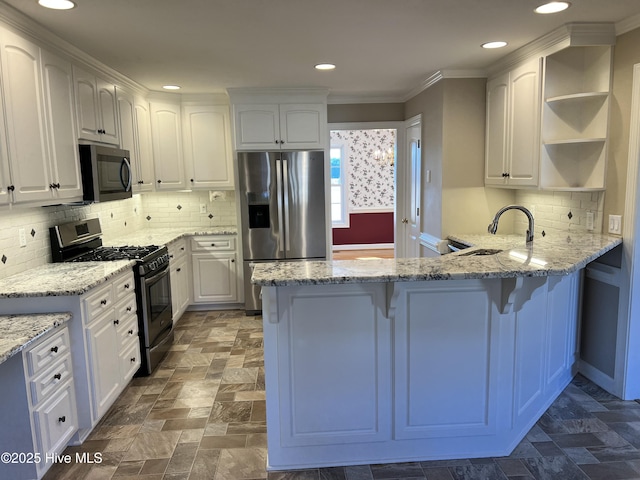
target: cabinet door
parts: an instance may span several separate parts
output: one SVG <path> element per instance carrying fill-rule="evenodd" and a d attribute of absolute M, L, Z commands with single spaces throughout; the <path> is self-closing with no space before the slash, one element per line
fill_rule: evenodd
<path fill-rule="evenodd" d="M 100 78 L 96 78 L 96 85 L 98 97 L 99 115 L 99 121 L 101 129 L 100 141 L 116 145 L 119 145 L 119 141 L 117 117 L 117 113 L 116 90 L 114 84 Z"/>
<path fill-rule="evenodd" d="M 91 387 L 94 413 L 93 420 L 96 421 L 103 416 L 118 396 L 121 390 L 121 379 L 117 331 L 113 322 L 115 318 L 115 312 L 113 309 L 86 329 L 87 341 L 89 348 Z"/>
<path fill-rule="evenodd" d="M 45 50 L 41 50 L 45 106 L 48 125 L 52 182 L 56 185 L 53 190 L 55 198 L 69 200 L 82 200 L 82 188 L 74 107 L 73 77 L 71 63 Z"/>
<path fill-rule="evenodd" d="M 131 380 L 140 367 L 141 363 L 140 346 L 138 339 L 131 342 L 124 348 L 119 357 L 120 361 L 120 365 L 122 384 L 125 385 Z"/>
<path fill-rule="evenodd" d="M 541 59 L 537 58 L 511 71 L 509 92 L 510 98 L 510 113 L 509 117 L 510 131 L 508 148 L 509 164 L 509 184 L 533 186 L 538 185 L 538 173 L 540 158 L 540 115 L 541 107 L 540 96 L 541 84 L 540 79 Z"/>
<path fill-rule="evenodd" d="M 194 299 L 194 303 L 211 303 L 220 302 L 224 303 L 237 301 L 237 265 L 235 253 L 200 253 L 192 255 L 193 265 Z"/>
<path fill-rule="evenodd" d="M 488 81 L 487 86 L 486 142 L 485 161 L 485 185 L 503 185 L 507 183 L 507 155 L 508 101 L 509 74 L 506 73 Z"/>
<path fill-rule="evenodd" d="M 121 148 L 129 151 L 133 177 L 132 184 L 137 185 L 139 166 L 138 151 L 135 130 L 135 121 L 134 100 L 132 95 L 120 89 L 117 89 L 117 104 L 120 129 Z"/>
<path fill-rule="evenodd" d="M 8 31 L 2 31 L 0 36 L 3 91 L 6 111 L 9 161 L 11 168 L 12 181 L 14 186 L 13 197 L 15 203 L 51 200 L 51 185 L 52 181 L 49 167 L 47 141 L 42 91 L 40 65 L 40 48 Z"/>
<path fill-rule="evenodd" d="M 174 324 L 179 319 L 186 309 L 189 304 L 190 300 L 189 276 L 187 256 L 186 255 L 182 255 L 173 260 L 172 259 L 171 273 L 170 271 L 171 281 L 172 307 Z"/>
<path fill-rule="evenodd" d="M 133 171 L 135 172 L 134 185 L 134 191 L 139 192 L 146 192 L 154 190 L 154 171 L 152 143 L 149 104 L 146 100 L 140 97 L 135 97 L 135 104 L 134 115 L 136 135 L 138 143 L 138 157 L 137 168 Z"/>
<path fill-rule="evenodd" d="M 184 169 L 182 145 L 180 105 L 152 102 L 150 106 L 151 110 L 151 123 L 157 190 L 180 190 L 186 188 Z"/>
<path fill-rule="evenodd" d="M 229 111 L 227 106 L 184 106 L 183 111 L 183 120 L 185 163 L 187 168 L 189 183 L 192 188 L 233 188 L 232 151 L 230 141 Z"/>
<path fill-rule="evenodd" d="M 312 149 L 323 148 L 325 139 L 323 126 L 326 122 L 326 107 L 321 104 L 281 104 L 279 109 L 280 115 L 280 140 L 281 148 L 290 149 Z"/>
<path fill-rule="evenodd" d="M 235 129 L 235 141 L 236 149 L 241 150 L 266 150 L 279 148 L 280 142 L 280 131 L 279 108 L 277 104 L 263 104 L 259 105 L 234 105 Z"/>
<path fill-rule="evenodd" d="M 78 138 L 83 139 L 97 141 L 101 141 L 99 117 L 98 111 L 99 107 L 98 102 L 98 93 L 94 75 L 74 66 L 73 73 L 75 85 L 76 105 L 78 128 Z"/>

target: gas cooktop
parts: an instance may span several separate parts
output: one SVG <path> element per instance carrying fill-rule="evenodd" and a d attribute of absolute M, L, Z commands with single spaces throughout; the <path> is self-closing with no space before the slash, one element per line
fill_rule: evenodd
<path fill-rule="evenodd" d="M 153 245 L 148 246 L 133 246 L 111 247 L 98 247 L 79 256 L 68 260 L 74 262 L 97 261 L 122 260 L 130 260 L 143 259 L 150 254 L 158 250 L 161 247 Z"/>

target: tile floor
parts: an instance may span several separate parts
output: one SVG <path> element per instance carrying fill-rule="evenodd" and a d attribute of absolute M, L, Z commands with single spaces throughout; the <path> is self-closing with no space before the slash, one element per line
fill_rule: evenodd
<path fill-rule="evenodd" d="M 394 479 L 413 480 L 603 480 L 640 479 L 640 402 L 624 402 L 602 390 L 582 377 L 578 377 L 567 388 L 509 457 L 328 468 L 289 472 L 266 472 L 266 436 L 261 317 L 245 317 L 242 311 L 187 312 L 176 327 L 177 339 L 173 349 L 151 377 L 134 379 L 85 443 L 79 447 L 69 447 L 65 453 L 85 452 L 102 454 L 103 461 L 99 464 L 54 465 L 44 479 L 147 480 L 390 480 Z"/>

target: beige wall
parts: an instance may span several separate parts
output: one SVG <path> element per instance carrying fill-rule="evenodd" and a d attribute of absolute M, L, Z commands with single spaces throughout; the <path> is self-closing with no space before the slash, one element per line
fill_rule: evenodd
<path fill-rule="evenodd" d="M 391 121 L 402 121 L 405 119 L 404 114 L 404 104 L 400 103 L 372 103 L 370 104 L 328 104 L 327 111 L 328 123 L 368 122 Z"/>
<path fill-rule="evenodd" d="M 609 214 L 623 214 L 625 205 L 626 179 L 628 160 L 633 68 L 634 64 L 640 63 L 640 28 L 618 36 L 614 50 L 613 73 L 613 99 L 610 115 L 610 140 L 605 201 L 604 206 L 604 216 L 607 220 Z M 604 225 L 608 225 L 605 219 Z"/>

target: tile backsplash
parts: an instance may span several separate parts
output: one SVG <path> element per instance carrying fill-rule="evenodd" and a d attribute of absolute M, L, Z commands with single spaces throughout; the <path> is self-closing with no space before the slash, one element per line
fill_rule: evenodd
<path fill-rule="evenodd" d="M 519 190 L 516 193 L 515 203 L 524 206 L 532 211 L 535 221 L 535 234 L 537 238 L 540 234 L 576 232 L 587 232 L 587 212 L 592 212 L 594 216 L 594 232 L 598 233 L 602 232 L 604 209 L 604 192 L 550 192 Z M 515 213 L 514 222 L 514 232 L 525 232 L 527 228 L 527 220 L 525 215 Z"/>
<path fill-rule="evenodd" d="M 141 228 L 158 227 L 202 227 L 236 225 L 235 191 L 218 192 L 210 199 L 209 191 L 192 192 L 151 193 L 140 195 L 134 195 L 132 199 L 81 206 L 60 206 L 25 208 L 15 208 L 0 210 L 0 278 L 4 278 L 30 268 L 51 262 L 49 228 L 55 225 L 88 218 L 100 217 L 104 241 L 107 245 L 112 239 L 121 238 Z M 19 238 L 21 229 L 25 230 L 26 246 L 21 248 Z M 202 204 L 206 213 L 199 213 Z"/>

